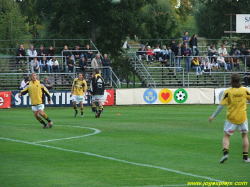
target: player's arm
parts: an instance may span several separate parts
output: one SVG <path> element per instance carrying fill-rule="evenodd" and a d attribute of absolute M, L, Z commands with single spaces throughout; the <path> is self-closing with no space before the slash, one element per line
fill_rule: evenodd
<path fill-rule="evenodd" d="M 51 97 L 49 92 L 47 88 L 42 84 L 41 83 L 42 90 L 46 97 L 47 97 L 49 105 L 51 102 Z"/>
<path fill-rule="evenodd" d="M 84 88 L 84 95 L 86 101 L 87 98 L 87 84 L 85 80 L 84 85 L 85 83 Z"/>
<path fill-rule="evenodd" d="M 71 89 L 71 93 L 70 96 L 71 98 L 74 92 L 75 82 L 75 81 L 74 79 Z"/>
<path fill-rule="evenodd" d="M 28 86 L 29 82 L 25 87 L 18 95 L 19 97 L 28 93 Z"/>
<path fill-rule="evenodd" d="M 214 113 L 209 119 L 210 122 L 217 116 L 224 107 L 223 105 L 219 104 L 215 112 Z"/>

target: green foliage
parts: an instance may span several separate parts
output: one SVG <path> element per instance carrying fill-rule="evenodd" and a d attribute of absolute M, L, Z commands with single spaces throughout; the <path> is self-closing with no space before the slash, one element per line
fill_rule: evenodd
<path fill-rule="evenodd" d="M 196 12 L 195 16 L 196 20 L 199 30 L 199 35 L 207 38 L 214 39 L 219 39 L 225 36 L 228 38 L 229 34 L 225 34 L 224 31 L 229 31 L 230 29 L 230 16 L 224 14 L 245 14 L 249 13 L 249 11 L 250 1 L 225 0 L 217 1 L 213 0 L 204 0 L 202 1 L 197 1 L 196 4 Z M 235 31 L 236 27 L 236 17 L 237 16 L 233 15 L 232 24 L 232 30 Z M 248 34 L 232 34 L 235 36 L 242 38 L 249 38 Z"/>
<path fill-rule="evenodd" d="M 26 21 L 27 17 L 21 15 L 21 13 L 19 7 L 14 1 L 4 0 L 0 0 L 0 39 L 3 40 L 10 40 L 18 38 L 22 38 L 23 39 L 27 38 L 27 35 L 29 27 L 28 23 Z M 11 54 L 11 51 L 6 51 L 6 50 L 11 48 L 15 48 L 20 44 L 19 41 L 13 41 L 15 40 L 8 42 L 1 42 L 0 45 L 1 48 L 6 48 L 0 52 L 7 54 Z"/>

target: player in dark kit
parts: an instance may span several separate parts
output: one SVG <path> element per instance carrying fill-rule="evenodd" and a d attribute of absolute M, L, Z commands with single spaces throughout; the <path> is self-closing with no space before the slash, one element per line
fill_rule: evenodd
<path fill-rule="evenodd" d="M 102 103 L 106 100 L 105 96 L 104 95 L 105 88 L 104 84 L 104 80 L 102 76 L 99 74 L 99 70 L 97 69 L 95 69 L 93 75 L 91 82 L 91 87 L 90 91 L 92 98 L 92 111 L 95 112 L 96 112 L 96 118 L 100 118 L 101 113 L 103 109 Z M 99 106 L 97 111 L 95 102 L 98 102 Z"/>

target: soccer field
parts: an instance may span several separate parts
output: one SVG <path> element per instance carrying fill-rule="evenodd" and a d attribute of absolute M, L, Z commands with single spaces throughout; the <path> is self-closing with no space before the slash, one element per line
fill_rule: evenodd
<path fill-rule="evenodd" d="M 250 164 L 242 162 L 241 136 L 237 131 L 231 138 L 229 153 L 230 157 L 224 164 L 219 164 L 222 154 L 222 147 L 223 127 L 226 114 L 226 108 L 217 116 L 213 122 L 209 124 L 208 120 L 218 105 L 149 105 L 145 106 L 113 106 L 104 108 L 104 112 L 99 119 L 94 117 L 90 107 L 85 107 L 84 117 L 73 117 L 74 111 L 72 107 L 57 108 L 47 107 L 45 111 L 53 121 L 53 129 L 42 129 L 42 125 L 35 119 L 30 108 L 22 108 L 0 109 L 0 187 L 20 187 L 63 186 L 68 187 L 75 186 L 79 187 L 86 186 L 96 187 L 101 186 L 126 186 L 130 187 L 135 186 L 192 186 L 187 182 L 218 182 L 222 181 L 231 182 L 250 182 Z"/>

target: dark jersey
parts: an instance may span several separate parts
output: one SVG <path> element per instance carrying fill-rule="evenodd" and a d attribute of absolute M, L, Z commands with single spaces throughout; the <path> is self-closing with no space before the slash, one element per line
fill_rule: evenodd
<path fill-rule="evenodd" d="M 91 94 L 94 95 L 104 95 L 105 86 L 104 85 L 104 80 L 101 76 L 100 74 L 97 74 L 92 78 L 91 83 Z"/>

